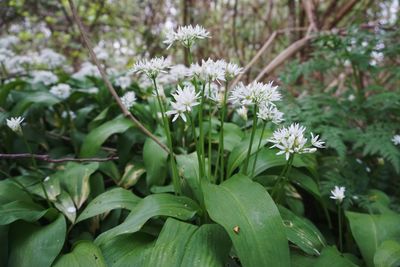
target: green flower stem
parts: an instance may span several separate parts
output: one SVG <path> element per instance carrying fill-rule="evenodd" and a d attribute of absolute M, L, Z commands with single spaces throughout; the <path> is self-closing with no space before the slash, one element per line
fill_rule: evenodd
<path fill-rule="evenodd" d="M 342 214 L 341 203 L 338 203 L 338 219 L 339 235 L 339 251 L 342 252 L 343 252 L 343 244 L 342 227 Z"/>
<path fill-rule="evenodd" d="M 203 119 L 203 113 L 205 98 L 205 82 L 202 87 L 201 94 L 201 98 L 200 107 L 198 112 L 199 130 L 199 145 L 200 153 L 202 157 L 203 174 L 204 173 L 205 175 L 205 161 L 204 142 L 204 138 Z"/>
<path fill-rule="evenodd" d="M 211 103 L 209 106 L 209 118 L 208 123 L 209 121 L 208 132 L 208 176 L 209 182 L 211 179 L 211 171 L 212 163 L 211 165 L 212 159 L 212 139 L 211 141 L 212 135 L 212 112 Z M 209 82 L 208 91 L 209 89 L 209 96 L 211 93 L 211 82 Z"/>
<path fill-rule="evenodd" d="M 263 125 L 261 134 L 258 144 L 256 152 L 255 157 L 253 164 L 251 175 L 251 177 L 253 177 L 256 165 L 258 155 L 260 148 L 263 138 L 264 133 L 266 126 L 266 122 L 264 122 Z"/>
<path fill-rule="evenodd" d="M 202 160 L 199 148 L 198 145 L 199 147 L 198 141 L 197 143 L 196 133 L 194 121 L 192 118 L 191 114 L 188 111 L 187 114 L 186 114 L 189 120 L 189 123 L 191 127 L 192 131 L 193 139 L 195 143 L 196 148 L 197 160 L 198 158 L 199 172 L 200 176 L 198 180 L 200 186 L 200 180 L 204 175 L 204 173 L 202 173 L 203 168 L 202 164 Z"/>
<path fill-rule="evenodd" d="M 179 195 L 181 194 L 181 190 L 178 171 L 175 159 L 175 156 L 173 152 L 172 139 L 170 130 L 168 120 L 165 113 L 165 108 L 160 96 L 158 90 L 155 78 L 152 79 L 154 85 L 157 96 L 158 103 L 161 111 L 165 132 L 167 139 L 168 146 L 170 153 L 170 163 L 172 171 L 172 179 L 175 193 Z"/>
<path fill-rule="evenodd" d="M 283 188 L 284 184 L 284 182 L 282 178 L 287 176 L 289 173 L 291 169 L 294 158 L 294 154 L 291 154 L 284 168 L 279 176 L 278 175 L 277 181 L 274 186 L 272 190 L 271 195 L 274 199 L 275 197 L 276 202 L 279 202 L 282 194 L 281 189 Z"/>
<path fill-rule="evenodd" d="M 257 105 L 254 105 L 253 112 L 253 123 L 251 135 L 248 150 L 247 155 L 245 161 L 243 172 L 246 176 L 247 174 L 248 165 L 249 161 L 249 158 L 251 154 L 252 146 L 255 134 L 257 127 L 257 118 L 258 120 L 256 113 L 257 115 Z"/>

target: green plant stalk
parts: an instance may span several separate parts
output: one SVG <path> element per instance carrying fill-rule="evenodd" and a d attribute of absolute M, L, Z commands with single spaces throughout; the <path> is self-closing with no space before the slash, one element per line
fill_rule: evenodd
<path fill-rule="evenodd" d="M 247 172 L 249 160 L 250 154 L 251 156 L 252 145 L 254 138 L 255 133 L 257 128 L 257 119 L 258 119 L 256 114 L 257 112 L 257 106 L 255 103 L 253 110 L 253 123 L 251 135 L 248 150 L 247 155 L 245 161 L 243 172 L 246 176 L 247 174 Z"/>
<path fill-rule="evenodd" d="M 215 172 L 215 177 L 217 176 L 218 172 L 218 166 L 220 165 L 221 168 L 220 173 L 220 182 L 222 183 L 224 179 L 224 122 L 226 114 L 227 104 L 226 102 L 227 98 L 228 84 L 228 80 L 225 84 L 225 88 L 223 101 L 221 109 L 220 126 L 220 131 L 219 138 L 217 162 Z"/>
<path fill-rule="evenodd" d="M 261 134 L 258 144 L 257 149 L 255 154 L 255 158 L 253 164 L 251 175 L 251 177 L 253 177 L 255 169 L 258 156 L 260 148 L 263 138 L 264 133 L 266 126 L 266 122 L 264 122 L 263 125 Z"/>
<path fill-rule="evenodd" d="M 193 139 L 195 143 L 196 148 L 196 152 L 198 161 L 199 169 L 199 174 L 200 176 L 198 177 L 199 187 L 200 185 L 200 180 L 203 176 L 204 175 L 202 172 L 203 167 L 202 164 L 202 160 L 198 146 L 198 142 L 197 142 L 195 126 L 194 121 L 192 118 L 191 114 L 188 112 L 187 111 L 187 116 L 189 120 L 189 123 L 191 127 L 192 131 Z"/>
<path fill-rule="evenodd" d="M 338 219 L 339 235 L 339 251 L 342 252 L 343 252 L 343 245 L 342 228 L 342 218 L 341 203 L 338 203 Z"/>
<path fill-rule="evenodd" d="M 202 157 L 203 174 L 204 173 L 205 175 L 205 161 L 204 142 L 204 138 L 203 119 L 203 113 L 205 98 L 205 84 L 204 82 L 201 92 L 201 100 L 199 109 L 198 113 L 199 129 L 199 145 L 200 153 Z"/>
<path fill-rule="evenodd" d="M 169 147 L 170 155 L 170 163 L 172 171 L 172 178 L 175 194 L 181 195 L 181 190 L 179 178 L 178 171 L 175 159 L 175 156 L 173 152 L 172 139 L 171 135 L 168 121 L 165 114 L 165 109 L 158 91 L 155 78 L 152 79 L 154 85 L 157 96 L 158 103 L 162 114 L 162 118 L 164 126 L 165 133 L 167 137 L 168 149 Z"/>
<path fill-rule="evenodd" d="M 209 122 L 208 131 L 208 178 L 210 182 L 212 178 L 211 177 L 212 172 L 211 171 L 212 163 L 211 165 L 212 157 L 212 142 L 211 138 L 212 130 L 212 112 L 211 103 L 209 106 L 209 117 L 208 124 Z M 209 89 L 209 95 L 211 94 L 210 89 L 211 91 L 211 82 L 209 82 L 209 86 L 208 91 Z"/>
<path fill-rule="evenodd" d="M 294 158 L 294 154 L 291 154 L 284 168 L 280 174 L 277 179 L 277 181 L 272 190 L 271 195 L 272 197 L 276 197 L 276 202 L 279 202 L 281 193 L 280 190 L 279 191 L 282 182 L 282 178 L 286 176 L 290 171 Z"/>

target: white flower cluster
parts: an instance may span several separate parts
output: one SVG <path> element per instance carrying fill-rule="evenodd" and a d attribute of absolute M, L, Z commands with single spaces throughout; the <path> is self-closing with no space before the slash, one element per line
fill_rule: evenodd
<path fill-rule="evenodd" d="M 84 62 L 81 66 L 80 70 L 72 75 L 73 78 L 79 80 L 83 80 L 87 77 L 100 77 L 100 73 L 97 67 L 98 66 L 96 66 L 89 62 Z"/>
<path fill-rule="evenodd" d="M 70 85 L 61 83 L 57 85 L 51 87 L 50 92 L 51 93 L 57 97 L 61 99 L 66 99 L 70 96 L 71 92 L 71 88 Z"/>
<path fill-rule="evenodd" d="M 206 82 L 230 80 L 241 72 L 242 68 L 233 63 L 228 63 L 223 60 L 214 61 L 210 58 L 206 61 L 202 60 L 201 64 L 196 63 L 191 65 L 188 72 L 188 76 L 194 76 Z"/>
<path fill-rule="evenodd" d="M 166 35 L 166 40 L 163 42 L 168 45 L 169 49 L 176 41 L 184 46 L 189 48 L 193 45 L 196 40 L 201 39 L 209 38 L 210 36 L 209 32 L 206 30 L 201 26 L 197 25 L 194 28 L 191 24 L 186 26 L 180 26 L 176 32 L 172 31 L 169 31 Z"/>
<path fill-rule="evenodd" d="M 155 79 L 159 74 L 160 73 L 166 73 L 166 69 L 170 67 L 170 63 L 163 57 L 157 57 L 150 60 L 142 60 L 138 62 L 134 65 L 130 71 L 132 73 L 143 73 L 151 79 Z"/>
<path fill-rule="evenodd" d="M 315 136 L 311 133 L 311 146 L 314 147 L 307 146 L 307 138 L 304 137 L 304 131 L 307 129 L 303 126 L 301 126 L 297 123 L 293 123 L 288 127 L 283 127 L 275 131 L 274 132 L 272 137 L 268 141 L 274 144 L 271 148 L 275 147 L 280 150 L 277 155 L 285 154 L 287 161 L 291 154 L 300 153 L 312 153 L 316 152 L 317 148 L 324 148 L 324 142 L 318 139 L 319 135 Z"/>
<path fill-rule="evenodd" d="M 0 46 L 0 63 L 6 62 L 15 55 L 13 51 L 9 50 L 6 48 L 1 48 Z"/>
<path fill-rule="evenodd" d="M 279 124 L 284 120 L 283 117 L 284 114 L 278 110 L 275 106 L 271 105 L 262 105 L 257 113 L 258 118 L 264 121 L 271 121 L 275 124 Z"/>
<path fill-rule="evenodd" d="M 123 89 L 124 89 L 128 88 L 131 84 L 132 82 L 130 77 L 128 76 L 120 76 L 115 79 L 115 85 L 119 86 Z"/>
<path fill-rule="evenodd" d="M 51 68 L 56 68 L 61 66 L 66 63 L 66 57 L 56 52 L 51 49 L 42 49 L 37 59 L 38 63 L 49 66 Z"/>
<path fill-rule="evenodd" d="M 278 86 L 273 86 L 273 82 L 266 84 L 259 82 L 254 82 L 246 86 L 242 83 L 238 84 L 232 91 L 231 95 L 229 99 L 233 104 L 247 105 L 255 105 L 259 106 L 266 105 L 275 105 L 273 102 L 281 100 L 281 95 L 278 90 L 277 91 Z"/>
<path fill-rule="evenodd" d="M 38 83 L 42 83 L 45 85 L 50 85 L 58 82 L 58 78 L 56 75 L 49 71 L 33 71 L 31 74 L 32 78 L 31 82 L 34 84 Z"/>
<path fill-rule="evenodd" d="M 400 145 L 400 135 L 394 135 L 392 139 L 393 144 L 396 145 Z"/>
<path fill-rule="evenodd" d="M 341 203 L 345 197 L 345 187 L 341 187 L 335 186 L 333 190 L 331 190 L 331 194 L 330 198 L 333 199 L 338 200 L 339 203 Z"/>
<path fill-rule="evenodd" d="M 7 35 L 0 38 L 0 48 L 4 48 L 8 49 L 11 46 L 15 45 L 19 42 L 19 38 L 15 36 L 11 35 Z"/>
<path fill-rule="evenodd" d="M 22 117 L 13 117 L 11 118 L 6 120 L 7 126 L 13 131 L 17 133 L 21 133 L 22 129 L 21 128 L 21 124 L 24 120 L 24 118 Z"/>
<path fill-rule="evenodd" d="M 199 94 L 201 93 L 196 93 L 194 87 L 189 85 L 190 86 L 184 86 L 183 88 L 179 86 L 178 87 L 176 91 L 173 95 L 175 102 L 171 102 L 172 110 L 166 112 L 167 116 L 174 115 L 174 117 L 172 121 L 174 121 L 180 116 L 186 123 L 187 119 L 185 113 L 185 112 L 189 112 L 191 111 L 193 106 L 200 104 L 198 101 L 199 99 Z"/>
<path fill-rule="evenodd" d="M 121 99 L 122 104 L 129 110 L 135 103 L 136 101 L 136 96 L 134 92 L 131 91 L 126 93 L 125 94 Z"/>

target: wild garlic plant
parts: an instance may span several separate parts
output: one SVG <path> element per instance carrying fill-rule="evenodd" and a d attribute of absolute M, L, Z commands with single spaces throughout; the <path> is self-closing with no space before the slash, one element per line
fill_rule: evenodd
<path fill-rule="evenodd" d="M 177 31 L 168 33 L 165 42 L 169 48 L 173 45 L 181 45 L 185 47 L 189 56 L 189 66 L 180 65 L 172 66 L 170 61 L 162 57 L 158 57 L 148 60 L 142 60 L 136 63 L 130 71 L 132 73 L 140 73 L 146 75 L 153 86 L 161 116 L 160 122 L 163 127 L 170 153 L 170 165 L 172 172 L 172 179 L 175 193 L 182 194 L 182 183 L 178 169 L 176 159 L 175 137 L 172 129 L 174 124 L 183 123 L 186 135 L 191 136 L 195 149 L 199 169 L 197 180 L 199 187 L 203 181 L 214 183 L 220 183 L 229 178 L 226 169 L 226 156 L 224 130 L 224 124 L 228 119 L 228 112 L 230 108 L 235 109 L 246 121 L 250 110 L 250 137 L 244 162 L 240 170 L 242 174 L 252 177 L 256 166 L 258 152 L 265 144 L 264 139 L 271 144 L 271 148 L 279 149 L 278 155 L 284 154 L 287 163 L 278 180 L 274 191 L 279 188 L 280 178 L 284 177 L 290 170 L 295 154 L 312 153 L 319 148 L 323 148 L 324 143 L 311 133 L 310 142 L 305 136 L 306 128 L 296 123 L 292 124 L 288 127 L 281 127 L 275 130 L 271 138 L 266 138 L 266 128 L 277 127 L 284 121 L 284 114 L 277 109 L 276 103 L 282 100 L 282 96 L 278 88 L 273 82 L 265 83 L 255 81 L 247 85 L 240 83 L 234 87 L 230 88 L 230 82 L 242 72 L 242 68 L 235 64 L 224 60 L 202 59 L 196 59 L 193 54 L 193 47 L 198 40 L 210 38 L 209 32 L 199 25 L 179 27 Z M 164 96 L 164 91 L 159 84 L 159 77 L 169 71 L 172 72 L 178 82 L 175 86 L 170 98 Z M 129 108 L 135 100 L 135 96 L 124 95 L 122 102 Z M 249 167 L 249 158 L 255 153 L 253 165 Z M 256 132 L 261 127 L 261 134 L 256 136 Z M 215 133 L 213 129 L 218 125 L 219 130 Z"/>

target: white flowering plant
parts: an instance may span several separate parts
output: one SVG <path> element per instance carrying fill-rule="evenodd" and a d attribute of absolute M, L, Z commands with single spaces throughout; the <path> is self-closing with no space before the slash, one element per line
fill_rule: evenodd
<path fill-rule="evenodd" d="M 281 80 L 240 82 L 244 69 L 236 63 L 214 58 L 198 58 L 195 52 L 198 43 L 210 41 L 211 35 L 204 27 L 188 25 L 166 34 L 165 49 L 177 46 L 184 49 L 189 62 L 175 62 L 176 58 L 165 55 L 148 59 L 122 60 L 124 68 L 105 66 L 112 53 L 102 41 L 93 50 L 105 68 L 105 79 L 96 64 L 84 61 L 75 69 L 67 65 L 66 58 L 51 50 L 43 49 L 36 54 L 41 60 L 29 62 L 30 57 L 21 55 L 5 66 L 12 71 L 25 72 L 14 80 L 8 78 L 0 86 L 1 159 L 0 202 L 0 230 L 4 228 L 11 251 L 6 261 L 13 266 L 67 266 L 76 258 L 89 266 L 286 266 L 305 261 L 319 262 L 321 266 L 334 260 L 345 266 L 353 266 L 353 262 L 340 254 L 352 251 L 352 235 L 357 243 L 365 237 L 357 231 L 358 221 L 386 220 L 390 223 L 397 222 L 399 216 L 390 211 L 386 194 L 372 190 L 363 196 L 345 180 L 320 181 L 321 177 L 332 175 L 332 168 L 338 169 L 342 166 L 330 157 L 330 139 L 312 124 L 291 114 L 287 90 Z M 49 256 L 38 259 L 27 256 L 29 263 L 15 248 L 16 241 L 23 252 L 38 249 L 30 237 L 35 237 Z M 10 48 L 4 55 L 9 60 L 18 53 Z M 5 47 L 16 42 L 13 37 L 3 41 Z M 388 141 L 396 145 L 400 143 L 398 134 Z M 109 86 L 117 96 L 116 101 L 108 94 Z"/>

